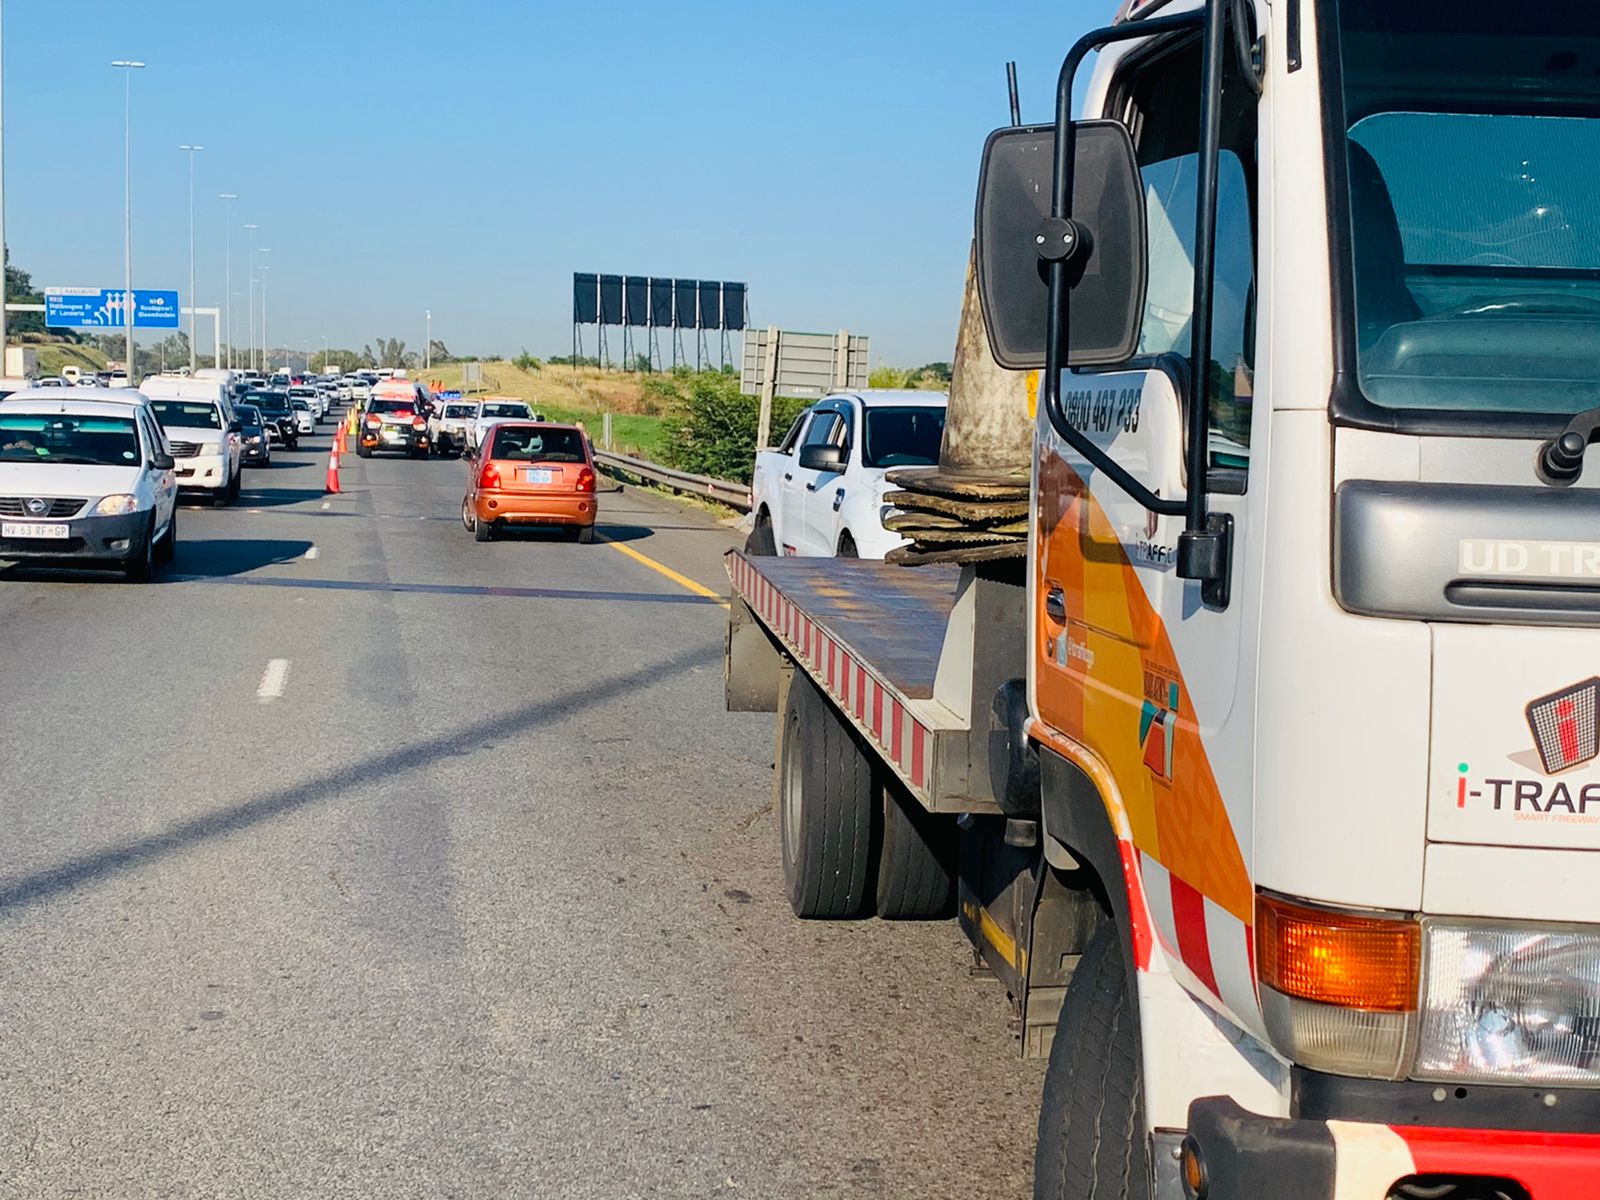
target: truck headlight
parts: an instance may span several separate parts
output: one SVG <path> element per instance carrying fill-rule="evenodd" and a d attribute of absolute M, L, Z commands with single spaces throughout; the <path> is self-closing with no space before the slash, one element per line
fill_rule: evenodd
<path fill-rule="evenodd" d="M 200 445 L 199 454 L 206 456 L 212 456 L 219 455 L 222 451 L 222 446 L 220 442 L 207 442 Z"/>
<path fill-rule="evenodd" d="M 1417 1078 L 1600 1086 L 1600 931 L 1542 928 L 1526 925 L 1493 926 L 1450 920 L 1431 920 L 1425 924 L 1425 969 L 1420 1036 L 1413 1073 Z"/>
<path fill-rule="evenodd" d="M 95 510 L 98 515 L 124 515 L 133 513 L 138 510 L 138 501 L 135 496 L 127 494 L 113 494 L 102 498 L 98 503 Z"/>

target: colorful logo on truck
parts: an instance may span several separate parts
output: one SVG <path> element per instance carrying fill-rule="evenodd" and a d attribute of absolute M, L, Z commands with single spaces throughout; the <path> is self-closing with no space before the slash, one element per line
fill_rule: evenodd
<path fill-rule="evenodd" d="M 1144 763 L 1158 779 L 1170 783 L 1172 778 L 1174 739 L 1180 691 L 1177 679 L 1162 671 L 1147 666 L 1143 670 L 1143 700 L 1140 716 L 1139 740 Z"/>
<path fill-rule="evenodd" d="M 1546 774 L 1552 775 L 1589 761 L 1600 755 L 1600 739 L 1597 735 L 1597 708 L 1600 704 L 1600 677 L 1592 677 L 1584 681 L 1533 700 L 1524 708 L 1527 722 Z"/>

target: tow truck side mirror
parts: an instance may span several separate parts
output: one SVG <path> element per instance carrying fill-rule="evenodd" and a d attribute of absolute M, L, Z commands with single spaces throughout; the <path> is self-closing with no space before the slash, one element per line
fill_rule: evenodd
<path fill-rule="evenodd" d="M 1069 284 L 1073 288 L 1066 355 L 1067 366 L 1103 366 L 1126 362 L 1137 350 L 1146 289 L 1145 211 L 1143 189 L 1131 138 L 1123 123 L 1107 120 L 1074 122 L 1073 194 L 1068 215 L 1088 232 L 1088 251 L 1069 258 Z M 1008 370 L 1034 370 L 1045 366 L 1047 311 L 1047 244 L 1061 222 L 1050 222 L 1055 126 L 1018 126 L 996 130 L 986 141 L 980 172 L 976 217 L 976 275 L 991 351 L 997 363 Z"/>

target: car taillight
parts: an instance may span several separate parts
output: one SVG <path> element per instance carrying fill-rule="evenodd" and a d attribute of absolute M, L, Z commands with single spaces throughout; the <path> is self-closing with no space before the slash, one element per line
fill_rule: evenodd
<path fill-rule="evenodd" d="M 479 488 L 499 488 L 501 484 L 501 475 L 493 462 L 486 462 L 481 471 L 478 483 Z"/>
<path fill-rule="evenodd" d="M 596 475 L 593 469 L 586 466 L 578 474 L 576 486 L 578 491 L 594 491 L 596 487 Z"/>
<path fill-rule="evenodd" d="M 423 430 L 427 428 L 427 421 L 419 417 L 412 422 L 412 427 L 416 430 Z"/>

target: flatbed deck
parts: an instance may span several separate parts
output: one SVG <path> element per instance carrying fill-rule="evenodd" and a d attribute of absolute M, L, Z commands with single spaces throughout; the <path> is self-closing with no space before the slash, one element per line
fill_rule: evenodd
<path fill-rule="evenodd" d="M 725 559 L 736 599 L 806 675 L 824 692 L 919 801 L 932 811 L 992 811 L 992 800 L 974 793 L 967 765 L 972 761 L 969 718 L 937 699 L 940 661 L 961 592 L 961 569 L 941 565 L 911 568 L 857 559 L 754 557 L 732 550 Z"/>

